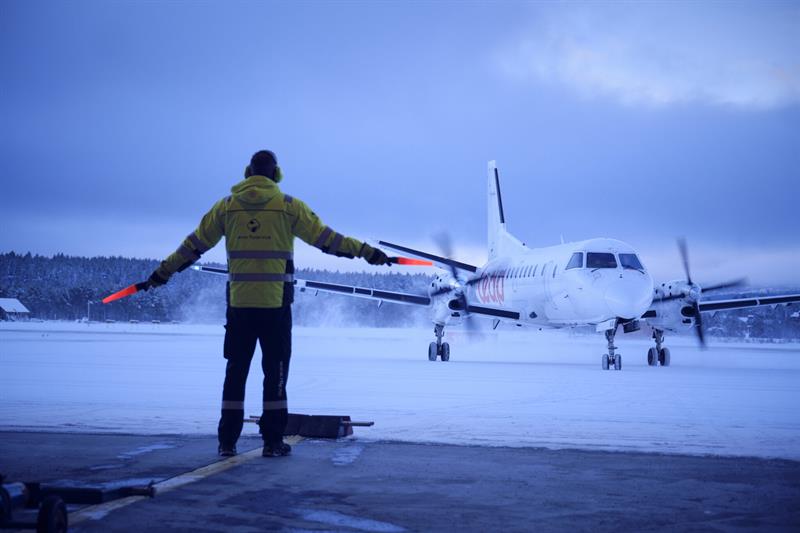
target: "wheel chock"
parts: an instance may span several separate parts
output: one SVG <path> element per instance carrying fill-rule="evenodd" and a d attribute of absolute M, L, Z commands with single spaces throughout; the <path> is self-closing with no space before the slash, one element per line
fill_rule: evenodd
<path fill-rule="evenodd" d="M 374 422 L 355 422 L 348 416 L 312 415 L 294 414 L 290 413 L 285 431 L 283 436 L 297 435 L 308 438 L 322 438 L 335 439 L 345 437 L 353 434 L 353 427 L 370 427 L 374 425 Z M 254 423 L 259 423 L 261 417 L 257 416 L 251 416 L 247 421 Z"/>

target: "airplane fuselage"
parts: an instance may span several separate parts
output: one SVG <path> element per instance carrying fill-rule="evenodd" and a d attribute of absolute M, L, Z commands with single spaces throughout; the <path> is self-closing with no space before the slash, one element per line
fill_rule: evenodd
<path fill-rule="evenodd" d="M 535 249 L 521 248 L 518 253 L 491 261 L 479 270 L 480 281 L 467 287 L 467 300 L 483 305 L 520 312 L 518 324 L 545 327 L 558 327 L 597 324 L 616 318 L 633 319 L 640 317 L 651 306 L 654 292 L 652 278 L 640 262 L 634 249 L 622 241 L 600 238 Z"/>

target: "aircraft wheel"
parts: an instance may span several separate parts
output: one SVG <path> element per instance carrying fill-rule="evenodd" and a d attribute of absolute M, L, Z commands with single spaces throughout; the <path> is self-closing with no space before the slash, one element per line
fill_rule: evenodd
<path fill-rule="evenodd" d="M 604 370 L 608 370 L 609 368 L 609 356 L 606 354 L 604 354 L 601 359 L 602 365 L 602 369 Z"/>
<path fill-rule="evenodd" d="M 659 362 L 659 355 L 657 350 L 654 346 L 648 349 L 647 357 L 647 361 L 649 366 L 658 366 Z"/>
<path fill-rule="evenodd" d="M 670 352 L 669 348 L 662 348 L 659 354 L 659 363 L 663 366 L 669 366 L 670 364 Z"/>
<path fill-rule="evenodd" d="M 12 504 L 11 499 L 6 489 L 0 485 L 0 527 L 1 527 L 12 521 Z"/>
<path fill-rule="evenodd" d="M 615 370 L 621 370 L 622 368 L 622 360 L 621 355 L 616 355 L 615 358 L 614 362 L 614 366 Z"/>
<path fill-rule="evenodd" d="M 41 505 L 37 518 L 37 532 L 45 533 L 66 533 L 68 528 L 67 509 L 62 499 L 54 494 L 45 498 Z"/>
<path fill-rule="evenodd" d="M 450 357 L 450 348 L 449 343 L 446 342 L 442 344 L 441 360 L 444 362 L 449 361 Z"/>
<path fill-rule="evenodd" d="M 428 357 L 430 362 L 431 361 L 436 361 L 437 359 L 437 346 L 436 342 L 431 342 L 429 346 Z"/>

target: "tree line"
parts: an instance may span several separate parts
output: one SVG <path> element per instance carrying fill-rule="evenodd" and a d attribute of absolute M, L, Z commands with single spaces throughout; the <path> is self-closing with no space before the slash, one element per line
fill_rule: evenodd
<path fill-rule="evenodd" d="M 165 286 L 103 305 L 102 298 L 134 282 L 147 279 L 158 264 L 156 260 L 119 257 L 79 257 L 60 254 L 51 257 L 11 252 L 0 254 L 0 298 L 18 298 L 31 312 L 31 317 L 48 320 L 80 320 L 87 317 L 91 320 L 183 322 L 224 322 L 226 299 L 226 277 L 189 270 L 175 275 Z M 293 313 L 295 323 L 299 325 L 339 325 L 406 326 L 415 325 L 427 319 L 424 309 L 403 305 L 378 305 L 376 301 L 320 293 L 313 295 L 296 291 Z M 424 293 L 431 279 L 428 274 L 341 272 L 299 268 L 295 275 L 300 278 L 411 293 Z M 219 268 L 225 265 L 208 264 Z"/>

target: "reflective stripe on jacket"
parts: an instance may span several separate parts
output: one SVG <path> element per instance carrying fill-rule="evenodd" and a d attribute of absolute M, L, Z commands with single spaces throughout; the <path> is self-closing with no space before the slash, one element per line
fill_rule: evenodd
<path fill-rule="evenodd" d="M 358 256 L 363 249 L 363 242 L 342 235 L 325 226 L 319 218 L 304 202 L 283 193 L 273 181 L 263 176 L 251 176 L 231 188 L 232 195 L 217 202 L 202 219 L 197 229 L 184 240 L 177 250 L 161 263 L 157 273 L 166 279 L 191 265 L 225 236 L 229 270 L 228 303 L 233 307 L 275 308 L 289 305 L 293 300 L 293 277 L 294 271 L 293 252 L 295 236 L 327 253 L 352 258 Z"/>

